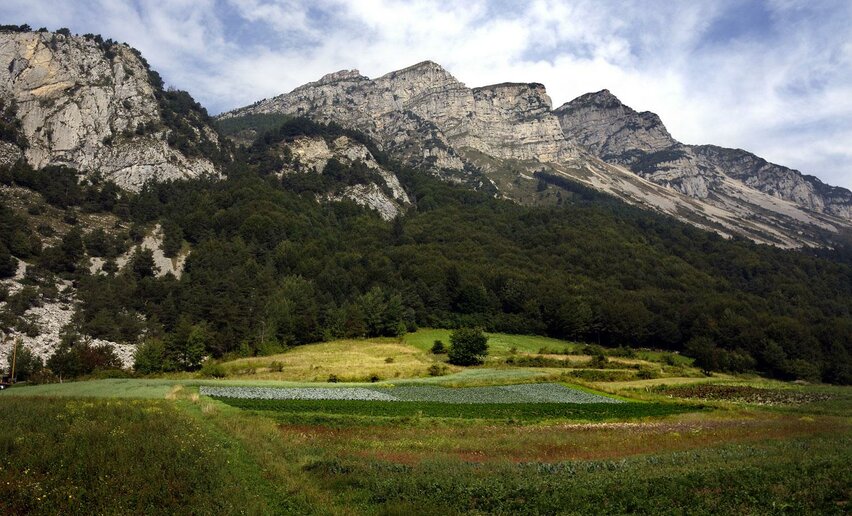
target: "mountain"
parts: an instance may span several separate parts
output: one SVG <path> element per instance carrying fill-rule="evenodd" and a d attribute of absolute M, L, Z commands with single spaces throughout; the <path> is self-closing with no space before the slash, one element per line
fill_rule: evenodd
<path fill-rule="evenodd" d="M 567 139 L 578 143 L 608 162 L 623 165 L 641 176 L 694 197 L 705 199 L 716 197 L 716 202 L 736 204 L 747 199 L 753 189 L 776 198 L 784 199 L 814 212 L 836 216 L 847 221 L 852 220 L 852 191 L 826 185 L 816 178 L 782 166 L 776 165 L 745 151 L 708 145 L 695 146 L 682 144 L 671 136 L 657 115 L 649 112 L 640 113 L 623 104 L 606 89 L 596 93 L 586 94 L 563 105 L 555 110 Z"/>
<path fill-rule="evenodd" d="M 5 119 L 15 131 L 5 131 L 0 146 L 0 162 L 10 163 L 22 156 L 36 169 L 51 165 L 67 166 L 89 175 L 98 175 L 128 189 L 138 190 L 145 181 L 187 178 L 218 174 L 216 163 L 222 150 L 207 113 L 184 92 L 164 89 L 162 81 L 135 49 L 94 35 L 75 36 L 66 30 L 51 32 L 0 31 L 0 95 Z"/>
<path fill-rule="evenodd" d="M 656 114 L 634 112 L 607 91 L 586 95 L 554 110 L 543 85 L 536 83 L 506 83 L 469 89 L 436 63 L 427 61 L 371 80 L 355 70 L 336 72 L 287 93 L 220 115 L 220 122 L 261 115 L 305 116 L 321 122 L 334 122 L 365 132 L 393 157 L 449 181 L 457 182 L 526 204 L 556 204 L 564 197 L 566 182 L 579 183 L 610 194 L 629 203 L 658 211 L 727 236 L 742 235 L 759 242 L 785 247 L 829 245 L 852 226 L 852 199 L 846 189 L 826 186 L 814 178 L 770 164 L 744 152 L 682 146 L 671 137 Z"/>
<path fill-rule="evenodd" d="M 203 356 L 263 354 L 281 347 L 338 338 L 393 336 L 417 327 L 480 326 L 490 331 L 546 335 L 608 346 L 654 346 L 687 352 L 717 371 L 761 371 L 779 378 L 851 383 L 849 327 L 851 274 L 847 247 L 793 252 L 720 236 L 682 223 L 785 247 L 829 243 L 843 225 L 841 191 L 808 183 L 823 199 L 822 212 L 747 186 L 751 175 L 774 179 L 779 190 L 792 180 L 756 159 L 719 148 L 679 146 L 653 114 L 637 115 L 610 95 L 554 110 L 542 84 L 527 83 L 468 88 L 430 61 L 372 80 L 354 71 L 339 72 L 285 94 L 213 120 L 187 93 L 164 88 L 162 80 L 132 48 L 92 35 L 0 30 L 1 54 L 9 59 L 0 102 L 0 362 L 9 354 L 13 338 L 65 378 L 133 362 L 136 353 L 153 353 L 152 371 L 196 370 Z M 682 151 L 684 163 L 705 166 L 690 178 L 660 156 Z M 659 184 L 662 173 L 672 174 L 669 183 Z"/>

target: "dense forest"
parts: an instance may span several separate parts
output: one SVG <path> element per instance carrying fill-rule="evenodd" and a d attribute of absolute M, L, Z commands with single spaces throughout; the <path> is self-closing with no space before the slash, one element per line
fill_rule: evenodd
<path fill-rule="evenodd" d="M 272 150 L 278 142 L 304 133 L 332 138 L 345 130 L 296 118 L 260 136 L 254 145 L 234 149 L 223 180 L 206 179 L 146 185 L 138 194 L 124 192 L 105 182 L 76 183 L 68 169 L 35 171 L 22 163 L 0 170 L 0 182 L 34 189 L 73 219 L 75 213 L 111 213 L 130 223 L 130 230 L 119 236 L 73 228 L 54 246 L 41 246 L 38 237 L 22 231 L 21 216 L 0 205 L 0 276 L 14 272 L 10 254 L 34 263 L 27 280 L 34 290 L 51 288 L 51 274 L 74 281 L 80 303 L 67 341 L 73 346 L 78 333 L 115 341 L 144 342 L 146 371 L 198 368 L 203 355 L 259 354 L 305 343 L 342 337 L 396 335 L 420 326 L 443 327 L 479 326 L 491 331 L 540 334 L 610 346 L 645 346 L 686 351 L 708 370 L 764 372 L 779 378 L 852 384 L 852 262 L 841 252 L 786 251 L 737 239 L 728 239 L 626 204 L 575 184 L 558 184 L 543 177 L 549 188 L 562 188 L 564 202 L 557 208 L 520 206 L 401 167 L 383 156 L 362 134 L 345 133 L 367 144 L 385 166 L 395 171 L 415 204 L 404 216 L 388 222 L 350 202 L 317 203 L 316 184 L 326 189 L 347 180 L 347 166 L 336 166 L 306 186 L 273 174 L 283 159 Z M 158 222 L 164 228 L 166 255 L 174 255 L 187 242 L 191 248 L 182 277 L 157 277 L 151 254 L 139 251 L 122 271 L 113 260 Z M 104 256 L 106 274 L 89 274 L 86 256 Z M 9 306 L 27 307 L 20 293 L 10 297 Z M 15 325 L 15 318 L 5 314 L 2 324 Z"/>

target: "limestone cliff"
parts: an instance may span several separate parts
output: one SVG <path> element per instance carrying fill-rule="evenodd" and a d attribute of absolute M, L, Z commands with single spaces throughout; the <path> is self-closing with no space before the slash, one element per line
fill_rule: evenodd
<path fill-rule="evenodd" d="M 499 158 L 509 159 L 554 161 L 576 155 L 575 149 L 565 141 L 557 119 L 551 113 L 551 101 L 541 84 L 503 84 L 472 89 L 468 88 L 437 64 L 428 61 L 370 80 L 355 70 L 338 72 L 298 88 L 289 93 L 222 115 L 228 117 L 264 113 L 281 113 L 307 116 L 325 122 L 333 121 L 363 131 L 381 143 L 386 151 L 411 164 L 425 167 L 440 175 L 449 175 L 456 180 L 465 175 L 465 166 L 457 151 L 462 148 L 471 148 Z"/>
<path fill-rule="evenodd" d="M 34 32 L 0 32 L 0 97 L 6 105 L 14 105 L 25 143 L 22 153 L 34 168 L 50 165 L 65 165 L 87 173 L 96 173 L 128 189 L 138 189 L 145 181 L 187 178 L 217 173 L 210 154 L 218 149 L 217 135 L 204 120 L 207 114 L 193 107 L 179 114 L 169 108 L 179 93 L 164 91 L 157 75 L 151 71 L 138 53 L 126 45 L 101 40 L 100 36 L 74 36 L 67 33 Z M 203 152 L 191 152 L 198 142 L 203 142 Z M 0 160 L 10 152 L 0 149 Z"/>
<path fill-rule="evenodd" d="M 658 116 L 649 112 L 640 113 L 623 104 L 607 90 L 581 96 L 555 110 L 567 139 L 576 142 L 608 162 L 623 165 L 638 174 L 656 183 L 671 187 L 689 196 L 706 199 L 716 196 L 749 198 L 756 191 L 791 202 L 805 209 L 852 221 L 852 193 L 845 189 L 826 185 L 816 178 L 782 166 L 776 165 L 745 151 L 707 145 L 701 146 L 684 145 L 672 138 Z"/>
<path fill-rule="evenodd" d="M 395 174 L 379 164 L 366 146 L 345 136 L 338 137 L 329 142 L 325 138 L 317 137 L 300 137 L 290 142 L 280 144 L 281 153 L 292 156 L 291 162 L 285 165 L 280 174 L 298 174 L 302 173 L 323 174 L 331 159 L 350 167 L 364 167 L 369 173 L 363 181 L 346 185 L 319 197 L 330 201 L 346 199 L 376 211 L 383 219 L 390 220 L 401 214 L 412 203 Z"/>

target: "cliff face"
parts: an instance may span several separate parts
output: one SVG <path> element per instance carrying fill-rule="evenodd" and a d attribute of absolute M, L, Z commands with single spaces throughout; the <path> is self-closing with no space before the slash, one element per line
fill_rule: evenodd
<path fill-rule="evenodd" d="M 471 148 L 502 159 L 554 161 L 576 155 L 576 150 L 564 140 L 557 118 L 550 113 L 551 101 L 541 84 L 503 84 L 473 89 L 468 88 L 437 64 L 428 61 L 370 80 L 355 70 L 333 73 L 283 95 L 222 115 L 228 117 L 265 113 L 280 113 L 307 116 L 325 122 L 333 121 L 363 131 L 381 143 L 387 151 L 410 164 L 427 168 L 439 175 L 456 180 L 465 178 L 465 165 L 458 152 L 461 148 Z"/>
<path fill-rule="evenodd" d="M 197 119 L 191 120 L 193 113 L 165 113 L 158 95 L 165 94 L 152 81 L 147 66 L 137 53 L 126 45 L 103 41 L 98 37 L 81 37 L 48 32 L 24 33 L 5 32 L 0 34 L 0 95 L 6 106 L 14 106 L 27 145 L 22 154 L 35 169 L 49 165 L 65 165 L 87 173 L 98 173 L 125 188 L 138 189 L 145 181 L 194 177 L 205 174 L 215 174 L 216 170 L 209 156 L 189 156 L 169 144 L 179 142 L 175 131 L 163 118 L 181 118 L 195 135 L 193 139 L 219 145 L 215 131 Z"/>
<path fill-rule="evenodd" d="M 561 188 L 557 179 L 542 186 L 535 173 L 570 179 L 639 205 L 726 235 L 742 235 L 759 242 L 782 246 L 823 245 L 833 234 L 851 227 L 849 191 L 824 185 L 814 178 L 771 164 L 745 152 L 705 146 L 697 147 L 680 144 L 670 135 L 657 114 L 635 112 L 606 90 L 585 95 L 554 110 L 542 84 L 507 83 L 469 89 L 437 64 L 427 61 L 371 80 L 355 70 L 336 72 L 282 95 L 221 115 L 225 118 L 256 114 L 281 114 L 303 116 L 322 122 L 334 122 L 366 133 L 393 157 L 450 181 L 459 182 L 520 202 L 531 204 L 557 202 L 548 189 Z"/>
<path fill-rule="evenodd" d="M 608 162 L 623 165 L 639 175 L 656 183 L 671 187 L 689 196 L 705 199 L 716 196 L 749 198 L 755 191 L 788 201 L 805 209 L 852 221 L 852 193 L 845 189 L 826 185 L 813 176 L 806 176 L 797 171 L 774 164 L 745 151 L 708 145 L 698 146 L 684 145 L 672 138 L 657 115 L 649 112 L 640 113 L 623 104 L 607 90 L 581 96 L 555 110 L 567 139 L 574 141 Z M 733 184 L 725 179 L 734 179 Z"/>
<path fill-rule="evenodd" d="M 300 137 L 291 142 L 280 144 L 282 156 L 286 151 L 292 158 L 291 163 L 284 166 L 279 174 L 322 174 L 332 159 L 346 166 L 363 166 L 370 172 L 373 180 L 345 186 L 338 191 L 330 192 L 319 198 L 331 201 L 347 199 L 375 211 L 385 220 L 390 220 L 401 214 L 411 203 L 409 198 L 395 174 L 380 165 L 367 147 L 343 135 L 329 142 L 321 137 Z"/>

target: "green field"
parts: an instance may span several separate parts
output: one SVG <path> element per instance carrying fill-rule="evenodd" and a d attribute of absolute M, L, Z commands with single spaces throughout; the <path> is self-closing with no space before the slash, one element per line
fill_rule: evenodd
<path fill-rule="evenodd" d="M 491 335 L 492 361 L 484 366 L 454 369 L 436 377 L 422 374 L 423 365 L 446 359 L 426 352 L 435 339 L 449 339 L 446 330 L 423 330 L 400 339 L 342 341 L 304 346 L 275 356 L 240 359 L 222 364 L 232 372 L 223 380 L 181 374 L 173 377 L 110 379 L 16 387 L 0 392 L 0 416 L 5 426 L 0 435 L 0 513 L 47 514 L 131 513 L 207 514 L 415 514 L 764 513 L 847 514 L 852 490 L 852 391 L 847 387 L 791 384 L 752 376 L 701 375 L 687 363 L 675 364 L 660 351 L 607 366 L 635 374 L 638 364 L 672 374 L 648 379 L 582 381 L 566 375 L 566 368 L 519 367 L 500 362 L 511 356 L 539 356 L 539 348 L 564 349 L 573 344 L 536 337 Z M 362 401 L 323 399 L 282 400 L 213 398 L 201 394 L 201 386 L 249 388 L 251 392 L 282 388 L 313 392 L 331 388 L 386 393 L 401 401 Z M 374 382 L 328 383 L 323 376 L 341 364 L 340 356 L 355 357 L 350 375 L 356 379 L 382 363 L 401 374 Z M 576 391 L 616 398 L 621 403 L 580 403 L 578 399 L 601 400 Z M 272 360 L 283 364 L 280 371 L 263 371 Z M 564 402 L 548 402 L 544 395 L 564 396 Z M 524 395 L 543 402 L 523 403 Z"/>

